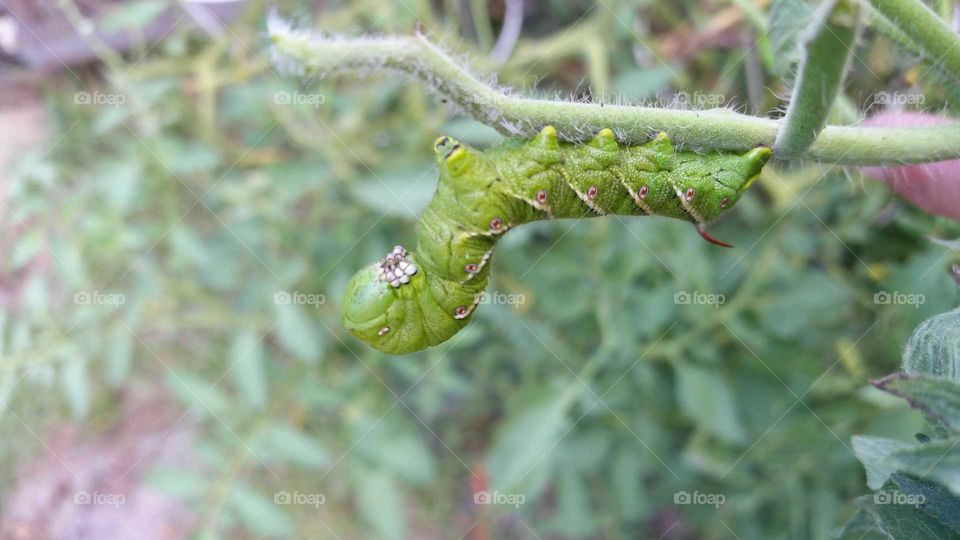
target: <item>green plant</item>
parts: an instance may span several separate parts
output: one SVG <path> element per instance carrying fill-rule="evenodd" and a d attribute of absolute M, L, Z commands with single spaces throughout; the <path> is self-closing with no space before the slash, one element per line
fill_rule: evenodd
<path fill-rule="evenodd" d="M 772 146 L 778 134 L 805 133 L 802 142 L 791 143 L 790 156 L 834 163 L 865 165 L 935 161 L 960 157 L 960 127 L 892 128 L 823 127 L 851 56 L 859 15 L 854 3 L 826 1 L 819 18 L 812 20 L 815 29 L 822 25 L 823 31 L 810 33 L 831 38 L 825 44 L 816 39 L 809 41 L 810 75 L 798 78 L 786 123 L 738 114 L 728 110 L 692 111 L 595 103 L 574 103 L 513 97 L 485 84 L 424 38 L 329 38 L 303 30 L 295 30 L 277 17 L 271 19 L 270 35 L 278 56 L 278 67 L 299 75 L 322 75 L 341 70 L 395 69 L 421 78 L 479 120 L 510 136 L 531 136 L 545 125 L 554 125 L 564 139 L 581 140 L 604 128 L 612 128 L 624 142 L 642 143 L 652 131 L 664 131 L 677 143 L 713 149 L 746 150 L 762 145 Z M 813 73 L 830 73 L 829 82 L 806 82 Z M 909 32 L 926 39 L 926 32 L 914 24 Z M 851 46 L 835 55 L 836 39 Z M 850 29 L 841 31 L 846 37 L 834 39 L 837 24 Z M 899 19 L 891 23 L 912 25 L 912 21 Z M 919 0 L 904 0 L 907 4 L 919 4 Z M 824 63 L 830 56 L 840 61 Z M 960 37 L 950 36 L 955 46 Z"/>
<path fill-rule="evenodd" d="M 263 50 L 263 2 L 252 1 L 249 12 L 219 38 L 205 39 L 180 29 L 117 65 L 74 67 L 42 87 L 55 135 L 11 170 L 11 190 L 3 201 L 10 251 L 2 262 L 5 302 L 0 309 L 0 425 L 5 518 L 20 483 L 43 484 L 28 466 L 42 456 L 72 484 L 87 477 L 54 438 L 59 426 L 109 445 L 130 413 L 127 401 L 149 397 L 148 419 L 160 424 L 131 455 L 125 480 L 149 483 L 152 493 L 196 510 L 197 519 L 169 522 L 207 538 L 549 538 L 779 538 L 825 538 L 857 511 L 851 499 L 863 490 L 863 469 L 849 445 L 853 433 L 902 441 L 927 428 L 922 414 L 864 382 L 895 370 L 912 328 L 960 302 L 950 268 L 957 254 L 928 238 L 960 238 L 958 223 L 926 215 L 847 169 L 809 161 L 766 165 L 762 179 L 710 230 L 739 249 L 716 249 L 692 234 L 688 224 L 668 219 L 542 221 L 520 228 L 501 240 L 491 291 L 526 301 L 485 306 L 450 342 L 397 361 L 357 342 L 340 324 L 342 296 L 352 273 L 399 243 L 413 245 L 415 220 L 435 190 L 431 145 L 441 133 L 483 150 L 503 142 L 498 132 L 446 108 L 443 97 L 369 68 L 366 79 L 336 74 L 303 83 L 275 74 Z M 690 119 L 707 112 L 710 126 L 726 111 L 697 111 L 698 96 L 728 108 L 736 98 L 756 111 L 786 107 L 791 60 L 801 38 L 784 27 L 805 4 L 775 0 L 765 9 L 749 3 L 532 1 L 514 52 L 501 67 L 487 62 L 461 2 L 424 0 L 327 2 L 314 15 L 297 0 L 281 0 L 281 12 L 308 18 L 331 34 L 413 35 L 417 24 L 508 86 L 585 98 L 675 103 L 645 116 L 691 134 Z M 825 133 L 865 132 L 837 130 L 876 106 L 878 96 L 925 97 L 904 106 L 960 113 L 938 65 L 919 61 L 893 44 L 917 44 L 874 9 Z M 73 97 L 80 91 L 126 96 L 118 106 L 80 105 Z M 74 303 L 75 293 L 124 294 L 122 304 Z M 925 299 L 911 304 L 875 301 L 886 290 Z M 481 491 L 505 495 L 516 504 L 475 504 Z M 170 443 L 187 453 L 180 462 L 156 464 Z M 630 135 L 623 139 L 641 143 L 657 132 L 657 121 Z M 72 523 L 47 520 L 55 538 Z M 697 492 L 716 504 L 683 504 Z M 885 149 L 902 156 L 904 138 Z M 757 53 L 742 53 L 756 37 Z M 762 130 L 772 145 L 776 129 Z"/>
<path fill-rule="evenodd" d="M 917 328 L 907 345 L 904 355 L 903 372 L 874 381 L 877 388 L 904 399 L 914 408 L 923 412 L 928 420 L 928 433 L 918 433 L 914 442 L 867 436 L 853 437 L 853 449 L 866 469 L 868 486 L 877 491 L 856 500 L 858 511 L 840 534 L 845 538 L 890 538 L 895 539 L 960 537 L 960 390 L 960 309 L 928 319 Z"/>

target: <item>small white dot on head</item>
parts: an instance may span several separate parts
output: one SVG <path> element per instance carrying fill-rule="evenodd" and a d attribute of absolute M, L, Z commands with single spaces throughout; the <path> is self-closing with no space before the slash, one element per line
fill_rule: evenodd
<path fill-rule="evenodd" d="M 378 336 L 382 336 L 386 334 L 390 331 L 390 327 L 385 326 L 381 328 L 377 331 Z"/>

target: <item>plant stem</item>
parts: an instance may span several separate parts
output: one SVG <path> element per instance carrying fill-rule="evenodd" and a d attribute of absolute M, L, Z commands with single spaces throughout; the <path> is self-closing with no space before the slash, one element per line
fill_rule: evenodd
<path fill-rule="evenodd" d="M 674 110 L 662 108 L 554 101 L 510 96 L 482 82 L 443 51 L 422 37 L 353 38 L 330 38 L 291 29 L 283 22 L 271 19 L 270 30 L 279 66 L 298 73 L 322 76 L 337 70 L 370 71 L 388 69 L 398 70 L 418 77 L 460 106 L 474 118 L 491 126 L 507 136 L 531 137 L 545 125 L 552 124 L 566 140 L 583 140 L 604 127 L 612 128 L 623 142 L 643 143 L 657 132 L 664 131 L 677 143 L 711 149 L 746 150 L 761 145 L 772 145 L 781 123 L 775 120 L 739 114 L 728 110 Z M 960 157 L 960 124 L 928 127 L 874 128 L 827 126 L 801 158 L 853 165 L 877 165 L 936 161 Z"/>
<path fill-rule="evenodd" d="M 803 58 L 800 63 L 799 74 L 793 90 L 788 110 L 773 147 L 774 151 L 779 157 L 787 159 L 802 155 L 813 143 L 826 124 L 829 112 L 841 91 L 843 79 L 850 65 L 861 18 L 858 4 L 847 0 L 826 0 L 820 6 L 810 23 L 804 44 Z"/>
<path fill-rule="evenodd" d="M 919 0 L 870 0 L 875 9 L 906 34 L 919 46 L 923 54 L 933 63 L 942 67 L 950 76 L 954 83 L 960 81 L 960 38 L 932 11 Z"/>

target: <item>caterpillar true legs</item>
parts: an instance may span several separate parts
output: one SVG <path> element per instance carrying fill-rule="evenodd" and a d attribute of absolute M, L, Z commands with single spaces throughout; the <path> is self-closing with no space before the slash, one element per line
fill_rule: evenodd
<path fill-rule="evenodd" d="M 513 227 L 539 219 L 595 217 L 608 214 L 627 215 L 661 215 L 693 222 L 704 239 L 725 246 L 707 234 L 703 226 L 734 205 L 771 157 L 771 149 L 761 146 L 745 153 L 713 152 L 704 154 L 675 150 L 664 132 L 645 145 L 619 146 L 611 129 L 601 130 L 591 142 L 579 145 L 559 142 L 555 128 L 548 126 L 530 141 L 512 140 L 482 153 L 448 137 L 440 137 L 434 145 L 441 178 L 435 195 L 421 217 L 416 250 L 412 253 L 398 245 L 383 259 L 356 273 L 347 286 L 343 307 L 343 323 L 349 331 L 378 350 L 393 354 L 405 354 L 444 342 L 467 324 L 487 285 L 493 249 L 498 238 Z"/>

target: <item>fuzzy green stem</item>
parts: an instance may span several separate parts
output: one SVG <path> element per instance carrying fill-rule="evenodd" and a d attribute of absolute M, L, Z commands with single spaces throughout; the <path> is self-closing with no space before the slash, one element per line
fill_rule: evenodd
<path fill-rule="evenodd" d="M 695 147 L 743 151 L 761 145 L 772 146 L 781 123 L 775 120 L 739 114 L 726 110 L 675 110 L 651 107 L 597 104 L 530 99 L 508 95 L 479 80 L 439 48 L 421 37 L 356 38 L 329 38 L 302 31 L 295 31 L 274 19 L 270 31 L 280 66 L 302 74 L 322 75 L 339 70 L 365 71 L 391 69 L 411 74 L 421 79 L 460 106 L 476 119 L 493 127 L 505 135 L 531 137 L 545 125 L 553 125 L 567 140 L 581 140 L 594 135 L 601 128 L 612 128 L 624 142 L 641 143 L 663 130 L 676 142 Z M 960 158 L 960 124 L 928 127 L 874 128 L 827 126 L 801 158 L 849 165 L 876 165 L 926 162 Z"/>
<path fill-rule="evenodd" d="M 869 18 L 870 24 L 876 31 L 886 36 L 893 41 L 899 46 L 911 54 L 919 58 L 923 57 L 921 49 L 912 39 L 869 4 L 865 4 L 864 6 Z"/>
<path fill-rule="evenodd" d="M 918 0 L 870 0 L 874 8 L 912 39 L 920 48 L 925 57 L 948 73 L 954 82 L 960 81 L 960 37 L 956 34 L 931 10 Z"/>
<path fill-rule="evenodd" d="M 784 122 L 773 146 L 774 151 L 779 158 L 788 159 L 802 155 L 813 143 L 826 124 L 828 115 L 841 90 L 844 76 L 850 66 L 861 19 L 858 4 L 848 0 L 825 0 L 812 18 L 804 43 L 804 53 L 800 64 L 799 73 Z"/>

